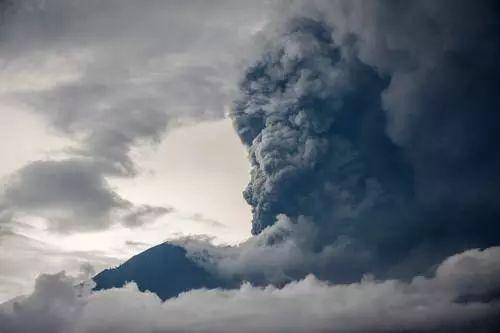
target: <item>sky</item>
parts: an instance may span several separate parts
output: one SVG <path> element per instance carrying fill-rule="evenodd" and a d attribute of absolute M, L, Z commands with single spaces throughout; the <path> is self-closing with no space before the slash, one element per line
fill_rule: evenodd
<path fill-rule="evenodd" d="M 494 332 L 500 310 L 500 162 L 499 145 L 500 107 L 500 8 L 495 1 L 303 0 L 263 1 L 5 0 L 0 2 L 0 201 L 0 331 L 68 333 L 101 332 L 469 332 Z M 154 272 L 132 281 L 95 290 L 94 274 L 127 274 L 127 259 L 141 253 L 135 260 Z M 174 298 L 162 298 L 158 290 L 144 290 L 163 271 L 160 283 L 175 289 Z M 188 275 L 189 267 L 196 267 L 203 289 Z"/>
<path fill-rule="evenodd" d="M 83 2 L 45 1 L 2 2 L 0 105 L 1 129 L 0 151 L 5 158 L 0 168 L 2 183 L 0 262 L 0 301 L 32 291 L 35 276 L 43 272 L 53 273 L 63 270 L 79 274 L 79 266 L 88 264 L 99 270 L 122 261 L 148 247 L 178 236 L 204 234 L 212 236 L 216 242 L 234 244 L 249 237 L 250 209 L 240 194 L 248 179 L 249 168 L 245 150 L 227 117 L 244 47 L 265 20 L 266 3 L 249 5 L 242 2 L 220 6 L 215 4 L 150 1 L 145 7 L 134 1 Z M 199 11 L 206 13 L 200 20 Z M 85 179 L 78 183 L 83 172 Z"/>

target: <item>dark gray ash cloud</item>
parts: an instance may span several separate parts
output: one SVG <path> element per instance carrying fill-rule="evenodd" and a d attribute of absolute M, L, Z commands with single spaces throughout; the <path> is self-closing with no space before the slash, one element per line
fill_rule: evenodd
<path fill-rule="evenodd" d="M 472 247 L 485 247 L 498 244 L 500 157 L 495 147 L 500 140 L 496 129 L 500 123 L 498 91 L 500 83 L 500 67 L 495 59 L 499 56 L 500 18 L 498 5 L 490 0 L 476 5 L 466 1 L 416 2 L 382 1 L 366 4 L 361 1 L 299 1 L 291 3 L 290 16 L 271 28 L 268 39 L 262 42 L 263 53 L 247 70 L 240 84 L 240 96 L 234 104 L 232 116 L 237 133 L 248 147 L 252 169 L 251 180 L 243 194 L 253 209 L 253 233 L 257 234 L 274 223 L 279 213 L 295 219 L 302 215 L 308 216 L 317 226 L 316 252 L 342 239 L 371 256 L 369 261 L 353 270 L 342 265 L 323 273 L 330 279 L 343 281 L 355 278 L 366 272 L 372 272 L 379 276 L 411 276 L 416 273 L 423 273 L 445 257 Z M 352 262 L 347 254 L 345 264 Z"/>

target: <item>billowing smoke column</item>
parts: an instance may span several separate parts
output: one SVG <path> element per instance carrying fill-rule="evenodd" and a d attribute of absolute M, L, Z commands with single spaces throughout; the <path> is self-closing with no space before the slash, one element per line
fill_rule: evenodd
<path fill-rule="evenodd" d="M 371 149 L 385 149 L 389 159 L 394 159 L 399 152 L 384 135 L 383 115 L 380 108 L 380 94 L 389 82 L 363 63 L 355 55 L 353 41 L 345 40 L 342 46 L 332 41 L 332 31 L 323 23 L 307 19 L 297 19 L 289 23 L 288 31 L 265 53 L 261 60 L 249 69 L 241 85 L 242 94 L 235 104 L 233 118 L 238 133 L 249 149 L 252 168 L 251 180 L 243 195 L 253 208 L 253 233 L 258 234 L 266 227 L 274 223 L 277 214 L 298 215 L 310 215 L 322 219 L 331 211 L 341 220 L 359 215 L 368 208 L 376 205 L 383 190 L 378 180 L 374 177 L 383 162 L 373 158 Z"/>
<path fill-rule="evenodd" d="M 232 114 L 235 127 L 243 143 L 247 145 L 252 166 L 250 182 L 243 194 L 253 210 L 252 233 L 257 234 L 275 222 L 277 215 L 284 214 L 292 218 L 308 216 L 318 227 L 317 249 L 343 238 L 372 254 L 371 264 L 363 270 L 389 275 L 408 275 L 424 271 L 448 255 L 468 248 L 490 246 L 499 243 L 500 195 L 500 114 L 500 65 L 500 24 L 498 7 L 494 2 L 484 1 L 476 6 L 466 2 L 414 2 L 381 1 L 377 3 L 315 1 L 298 6 L 302 18 L 289 20 L 281 31 L 268 42 L 261 57 L 245 73 Z"/>
<path fill-rule="evenodd" d="M 308 19 L 297 19 L 290 22 L 285 32 L 271 47 L 257 63 L 248 70 L 241 86 L 242 94 L 235 104 L 233 117 L 236 128 L 244 143 L 248 145 L 252 167 L 252 178 L 244 193 L 246 199 L 253 207 L 253 233 L 258 234 L 266 227 L 273 224 L 278 214 L 285 214 L 292 217 L 301 215 L 310 216 L 318 224 L 322 224 L 321 235 L 325 242 L 333 242 L 335 238 L 346 234 L 353 235 L 352 229 L 368 220 L 373 225 L 377 219 L 395 220 L 394 215 L 401 216 L 401 210 L 406 205 L 411 179 L 398 149 L 385 134 L 385 118 L 381 105 L 381 94 L 389 81 L 357 58 L 354 40 L 347 38 L 339 43 L 332 40 L 332 30 L 324 23 Z"/>

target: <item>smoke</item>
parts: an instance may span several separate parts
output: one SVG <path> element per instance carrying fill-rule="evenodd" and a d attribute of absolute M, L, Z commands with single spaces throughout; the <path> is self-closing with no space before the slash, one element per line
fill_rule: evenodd
<path fill-rule="evenodd" d="M 500 205 L 498 201 L 498 154 L 492 143 L 500 141 L 492 129 L 500 120 L 494 108 L 495 96 L 488 84 L 495 85 L 497 81 L 482 80 L 474 74 L 478 67 L 488 66 L 490 77 L 500 79 L 499 67 L 493 62 L 480 60 L 480 55 L 456 37 L 475 38 L 490 55 L 499 51 L 492 41 L 497 37 L 493 7 L 486 3 L 472 9 L 466 3 L 435 5 L 425 2 L 408 5 L 385 1 L 365 5 L 357 1 L 347 2 L 297 1 L 279 11 L 279 18 L 288 13 L 285 20 L 278 20 L 262 34 L 259 48 L 262 52 L 244 73 L 231 114 L 236 131 L 248 149 L 252 169 L 250 182 L 243 194 L 253 210 L 253 237 L 237 246 L 217 247 L 202 239 L 185 239 L 174 242 L 186 249 L 189 258 L 219 279 L 221 286 L 237 286 L 244 280 L 260 286 L 271 284 L 280 286 L 305 277 L 311 273 L 323 280 L 340 283 L 352 283 L 368 273 L 382 279 L 409 279 L 418 274 L 431 274 L 436 266 L 449 255 L 475 247 L 484 248 L 498 244 Z M 396 116 L 407 117 L 395 109 L 395 103 L 413 114 L 411 121 L 393 122 Z M 475 88 L 467 93 L 455 91 L 462 88 L 457 79 Z M 418 16 L 409 24 L 405 23 L 412 15 Z M 457 23 L 469 15 L 466 25 Z M 412 79 L 403 83 L 401 78 L 410 75 Z M 480 87 L 486 84 L 483 93 L 476 95 Z M 459 64 L 453 63 L 459 55 L 463 59 Z M 490 23 L 483 27 L 480 16 Z"/>
<path fill-rule="evenodd" d="M 408 276 L 424 272 L 450 254 L 472 247 L 487 247 L 498 243 L 500 156 L 495 146 L 500 140 L 497 129 L 500 124 L 498 89 L 500 80 L 499 52 L 500 22 L 496 3 L 485 0 L 478 5 L 463 1 L 419 2 L 382 1 L 367 4 L 361 1 L 291 1 L 287 19 L 272 27 L 262 43 L 263 52 L 246 71 L 231 115 L 238 134 L 248 149 L 252 167 L 251 179 L 243 194 L 253 211 L 252 233 L 257 234 L 275 223 L 277 214 L 285 214 L 294 220 L 305 215 L 318 226 L 318 235 L 313 249 L 319 254 L 327 246 L 343 238 L 369 253 L 372 258 L 357 274 L 368 272 L 386 276 Z"/>
<path fill-rule="evenodd" d="M 313 272 L 318 278 L 339 281 L 355 281 L 365 272 L 367 266 L 373 258 L 370 253 L 347 237 L 341 237 L 333 242 L 318 249 L 318 239 L 321 231 L 316 224 L 307 218 L 301 217 L 296 220 L 292 220 L 284 215 L 279 215 L 276 223 L 266 229 L 261 233 L 236 246 L 216 246 L 211 244 L 209 239 L 202 237 L 191 237 L 171 242 L 182 247 L 187 251 L 187 257 L 217 278 L 221 286 L 228 286 L 237 287 L 244 281 L 250 282 L 255 285 L 264 286 L 271 284 L 281 286 L 287 283 L 303 278 Z"/>
<path fill-rule="evenodd" d="M 257 234 L 273 223 L 277 214 L 282 213 L 290 215 L 313 214 L 314 209 L 319 210 L 323 207 L 314 207 L 313 200 L 309 200 L 303 193 L 314 192 L 315 196 L 323 197 L 323 192 L 336 190 L 326 188 L 328 184 L 315 184 L 314 179 L 333 159 L 337 165 L 338 173 L 329 177 L 340 180 L 352 172 L 362 177 L 363 161 L 347 136 L 340 131 L 334 133 L 333 129 L 348 110 L 352 110 L 353 118 L 359 116 L 365 109 L 377 106 L 377 99 L 383 87 L 383 81 L 378 78 L 376 73 L 353 56 L 349 49 L 344 50 L 330 38 L 332 32 L 324 23 L 307 19 L 295 19 L 287 24 L 285 35 L 274 41 L 259 61 L 248 69 L 241 84 L 241 97 L 235 102 L 233 116 L 236 129 L 243 142 L 249 146 L 250 160 L 252 164 L 252 178 L 244 194 L 247 201 L 252 205 L 254 214 L 253 234 Z M 363 179 L 343 179 L 344 183 L 360 183 L 359 196 L 351 199 L 351 211 L 344 214 L 350 215 L 359 213 L 361 202 L 370 195 L 364 190 L 368 176 Z M 364 95 L 357 99 L 360 90 Z M 331 158 L 332 153 L 336 155 L 335 159 Z"/>

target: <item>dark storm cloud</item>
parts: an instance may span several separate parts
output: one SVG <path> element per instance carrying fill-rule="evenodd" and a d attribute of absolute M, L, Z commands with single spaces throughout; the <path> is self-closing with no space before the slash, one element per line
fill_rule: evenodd
<path fill-rule="evenodd" d="M 367 4 L 361 1 L 312 2 L 291 2 L 291 17 L 276 26 L 262 46 L 263 54 L 246 72 L 232 114 L 236 130 L 249 149 L 252 166 L 251 180 L 243 194 L 253 209 L 253 232 L 258 233 L 275 222 L 277 214 L 285 214 L 294 219 L 301 215 L 309 216 L 317 226 L 316 252 L 342 239 L 371 255 L 365 266 L 346 268 L 351 259 L 347 253 L 344 262 L 327 273 L 328 279 L 349 280 L 369 271 L 384 276 L 411 276 L 416 272 L 424 272 L 448 255 L 475 246 L 486 247 L 499 243 L 500 156 L 496 147 L 500 141 L 496 128 L 500 125 L 498 90 L 500 82 L 500 67 L 496 61 L 500 52 L 500 17 L 496 2 L 420 2 L 380 1 Z"/>

